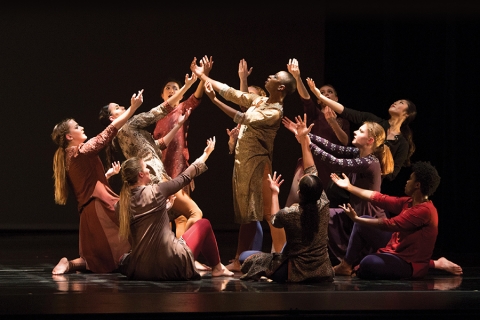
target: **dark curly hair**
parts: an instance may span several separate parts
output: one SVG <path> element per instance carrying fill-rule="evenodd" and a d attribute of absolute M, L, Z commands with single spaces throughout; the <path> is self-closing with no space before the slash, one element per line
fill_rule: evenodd
<path fill-rule="evenodd" d="M 308 243 L 312 242 L 314 235 L 318 232 L 320 215 L 318 214 L 317 202 L 320 198 L 324 189 L 321 180 L 315 175 L 308 174 L 302 177 L 299 182 L 299 204 L 302 210 L 301 217 L 302 237 L 302 241 Z"/>
<path fill-rule="evenodd" d="M 440 177 L 435 167 L 428 162 L 419 161 L 412 164 L 412 171 L 415 175 L 415 181 L 420 182 L 420 186 L 422 194 L 429 196 L 433 195 L 437 188 L 440 182 Z"/>

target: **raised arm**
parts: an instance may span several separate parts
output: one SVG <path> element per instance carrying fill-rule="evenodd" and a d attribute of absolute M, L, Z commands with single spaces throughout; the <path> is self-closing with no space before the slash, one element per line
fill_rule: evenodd
<path fill-rule="evenodd" d="M 205 163 L 208 158 L 214 149 L 215 148 L 216 140 L 215 136 L 212 137 L 214 138 L 209 138 L 207 141 L 207 145 L 203 153 L 197 160 L 201 161 L 201 162 Z"/>
<path fill-rule="evenodd" d="M 349 142 L 348 136 L 346 132 L 342 129 L 336 119 L 337 117 L 336 113 L 328 106 L 325 106 L 324 110 L 324 114 L 327 121 L 330 126 L 334 132 L 339 141 L 345 146 L 347 146 Z"/>
<path fill-rule="evenodd" d="M 212 102 L 216 105 L 226 114 L 233 119 L 237 113 L 238 111 L 222 102 L 217 98 L 213 88 L 213 86 L 210 81 L 206 81 L 205 84 L 205 92 Z"/>
<path fill-rule="evenodd" d="M 140 107 L 143 102 L 143 93 L 144 89 L 138 91 L 138 94 L 133 94 L 131 98 L 131 104 L 129 108 L 123 113 L 119 116 L 113 120 L 111 124 L 118 129 L 120 129 L 127 121 L 130 117 L 134 115 L 135 111 Z"/>
<path fill-rule="evenodd" d="M 284 181 L 285 180 L 281 179 L 281 174 L 277 175 L 276 171 L 275 173 L 274 171 L 273 178 L 270 173 L 269 175 L 268 173 L 268 179 L 269 185 L 271 192 L 271 213 L 273 220 L 275 216 L 275 214 L 280 210 L 278 194 L 279 196 L 279 194 L 281 183 L 282 185 Z"/>
<path fill-rule="evenodd" d="M 245 59 L 243 59 L 239 61 L 238 73 L 240 81 L 240 91 L 247 92 L 248 92 L 248 83 L 247 79 L 250 74 L 251 74 L 253 67 L 248 68 L 248 67 L 247 63 Z"/>
<path fill-rule="evenodd" d="M 185 82 L 184 86 L 177 91 L 170 97 L 165 101 L 171 106 L 174 106 L 176 103 L 180 101 L 185 93 L 193 84 L 197 79 L 196 75 L 192 73 L 192 74 L 191 78 L 187 73 L 185 76 Z"/>
<path fill-rule="evenodd" d="M 296 81 L 297 86 L 297 90 L 301 98 L 306 99 L 306 100 L 310 99 L 310 96 L 307 89 L 304 84 L 301 78 L 300 73 L 299 64 L 297 60 L 298 59 L 292 58 L 294 59 L 289 59 L 289 63 L 287 65 L 288 72 L 292 74 Z"/>
<path fill-rule="evenodd" d="M 303 166 L 304 170 L 314 165 L 314 161 L 312 153 L 310 147 L 310 139 L 308 135 L 312 128 L 314 124 L 313 123 L 308 127 L 306 126 L 307 118 L 306 114 L 304 114 L 304 120 L 299 116 L 296 117 L 297 134 L 296 137 L 298 141 L 299 141 L 301 145 L 302 153 Z"/>
<path fill-rule="evenodd" d="M 204 73 L 208 76 L 213 66 L 213 62 L 212 57 L 209 58 L 206 56 L 202 58 L 202 61 L 204 65 Z M 201 79 L 194 94 L 194 96 L 198 99 L 202 98 L 202 97 L 204 93 L 204 81 L 202 80 Z"/>
<path fill-rule="evenodd" d="M 321 102 L 327 106 L 328 106 L 334 111 L 339 114 L 343 113 L 344 107 L 343 105 L 339 103 L 328 98 L 321 94 L 320 90 L 315 86 L 315 83 L 313 79 L 309 78 L 307 78 L 307 83 L 310 89 L 314 94 Z"/>
<path fill-rule="evenodd" d="M 197 65 L 197 60 L 198 59 L 194 58 L 190 66 L 192 73 L 196 75 L 201 81 L 207 82 L 207 81 L 211 83 L 213 90 L 217 91 L 218 92 L 221 88 L 224 84 L 220 82 L 212 79 L 206 74 L 205 73 L 205 66 L 202 60 L 201 60 L 199 65 Z"/>

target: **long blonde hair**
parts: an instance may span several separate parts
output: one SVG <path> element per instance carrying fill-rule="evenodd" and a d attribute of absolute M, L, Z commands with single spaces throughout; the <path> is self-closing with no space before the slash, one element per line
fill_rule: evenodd
<path fill-rule="evenodd" d="M 363 123 L 368 127 L 368 136 L 374 138 L 373 150 L 373 154 L 379 159 L 381 167 L 382 175 L 386 175 L 394 171 L 394 163 L 393 156 L 389 147 L 385 144 L 386 136 L 385 130 L 382 126 L 375 122 L 367 121 Z"/>
<path fill-rule="evenodd" d="M 123 162 L 121 168 L 121 175 L 123 183 L 120 194 L 120 199 L 118 203 L 119 207 L 119 224 L 120 222 L 119 233 L 120 237 L 124 239 L 129 239 L 130 235 L 130 225 L 132 214 L 130 209 L 131 201 L 131 186 L 135 185 L 138 180 L 139 174 L 142 170 L 142 159 L 134 157 Z"/>
<path fill-rule="evenodd" d="M 56 125 L 55 126 L 51 135 L 52 140 L 59 146 L 54 155 L 53 162 L 54 195 L 55 201 L 57 204 L 64 205 L 66 204 L 68 196 L 68 187 L 66 175 L 66 164 L 65 149 L 68 145 L 68 141 L 65 136 L 70 132 L 70 126 L 69 122 L 74 119 L 69 118 L 63 120 Z"/>

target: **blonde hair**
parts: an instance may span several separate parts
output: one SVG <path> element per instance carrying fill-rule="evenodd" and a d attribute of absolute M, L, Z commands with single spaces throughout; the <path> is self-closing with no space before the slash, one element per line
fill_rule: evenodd
<path fill-rule="evenodd" d="M 138 175 L 142 168 L 142 159 L 134 157 L 123 162 L 121 168 L 121 175 L 123 183 L 122 188 L 120 194 L 120 199 L 118 203 L 119 207 L 119 234 L 121 238 L 125 239 L 129 239 L 130 235 L 130 225 L 132 214 L 130 209 L 131 203 L 131 186 L 137 183 L 138 179 Z"/>
<path fill-rule="evenodd" d="M 384 128 L 376 122 L 367 121 L 363 123 L 368 127 L 368 136 L 374 138 L 373 150 L 373 154 L 379 159 L 381 167 L 382 175 L 386 175 L 394 171 L 394 163 L 393 156 L 389 147 L 385 144 L 386 136 Z"/>
<path fill-rule="evenodd" d="M 68 187 L 66 175 L 66 164 L 65 149 L 68 145 L 68 141 L 65 136 L 70 132 L 70 126 L 69 122 L 74 119 L 65 119 L 60 122 L 55 126 L 51 135 L 52 140 L 59 146 L 54 155 L 53 162 L 54 195 L 55 201 L 57 204 L 64 205 L 66 204 L 68 196 Z"/>

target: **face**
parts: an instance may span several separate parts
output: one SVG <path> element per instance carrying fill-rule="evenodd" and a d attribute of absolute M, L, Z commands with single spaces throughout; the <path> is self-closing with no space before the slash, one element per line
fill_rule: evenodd
<path fill-rule="evenodd" d="M 369 143 L 373 143 L 373 138 L 369 137 L 368 126 L 364 123 L 358 130 L 354 131 L 354 137 L 352 141 L 352 144 L 357 147 L 364 146 L 365 146 Z"/>
<path fill-rule="evenodd" d="M 323 86 L 319 89 L 321 93 L 321 94 L 334 101 L 338 101 L 338 97 L 335 90 L 330 86 L 326 85 L 324 86 Z M 321 104 L 320 100 L 319 99 L 316 103 Z"/>
<path fill-rule="evenodd" d="M 403 116 L 407 117 L 408 104 L 406 100 L 400 100 L 396 101 L 390 106 L 389 110 L 389 114 L 392 116 Z"/>
<path fill-rule="evenodd" d="M 277 91 L 278 87 L 281 85 L 282 85 L 283 76 L 284 76 L 282 71 L 280 72 L 275 73 L 277 74 L 271 75 L 269 76 L 265 83 L 265 88 L 270 92 Z"/>
<path fill-rule="evenodd" d="M 416 181 L 415 173 L 412 172 L 410 176 L 409 180 L 407 180 L 404 191 L 407 196 L 412 196 L 414 192 L 419 186 L 419 185 Z"/>
<path fill-rule="evenodd" d="M 84 128 L 79 125 L 76 121 L 70 119 L 69 124 L 69 132 L 66 136 L 67 140 L 68 140 L 74 144 L 77 145 L 83 142 L 87 139 L 87 137 L 84 133 Z"/>
<path fill-rule="evenodd" d="M 172 96 L 180 89 L 178 84 L 175 82 L 168 82 L 165 86 L 162 92 L 161 96 L 164 101 L 165 101 Z"/>
<path fill-rule="evenodd" d="M 112 121 L 125 112 L 125 107 L 119 105 L 115 103 L 110 103 L 108 108 L 110 115 L 110 120 L 112 120 Z"/>
<path fill-rule="evenodd" d="M 143 161 L 141 161 L 142 165 L 142 169 L 139 173 L 139 178 L 138 182 L 144 185 L 151 183 L 150 172 L 145 162 Z"/>

